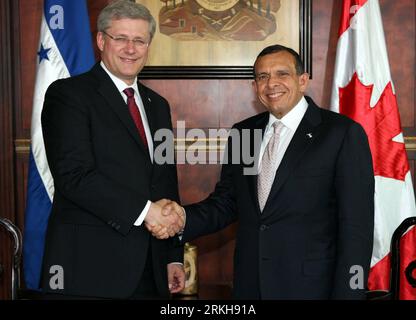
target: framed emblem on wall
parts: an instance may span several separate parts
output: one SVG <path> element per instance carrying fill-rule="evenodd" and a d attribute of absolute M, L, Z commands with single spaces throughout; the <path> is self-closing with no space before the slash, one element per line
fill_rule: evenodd
<path fill-rule="evenodd" d="M 151 11 L 157 22 L 157 29 L 151 45 L 147 65 L 140 74 L 140 78 L 157 78 L 172 79 L 176 78 L 211 79 L 231 78 L 236 79 L 252 78 L 252 66 L 257 55 L 264 47 L 274 44 L 281 44 L 295 49 L 301 56 L 304 62 L 306 71 L 311 74 L 311 0 L 157 0 L 135 0 L 147 7 Z"/>

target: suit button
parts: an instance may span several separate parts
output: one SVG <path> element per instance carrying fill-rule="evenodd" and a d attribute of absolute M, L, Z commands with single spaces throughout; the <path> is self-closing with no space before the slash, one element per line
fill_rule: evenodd
<path fill-rule="evenodd" d="M 263 224 L 260 226 L 260 231 L 264 231 L 268 229 L 268 226 Z"/>
<path fill-rule="evenodd" d="M 114 221 L 111 225 L 114 229 L 117 225 Z"/>
<path fill-rule="evenodd" d="M 118 225 L 114 228 L 117 230 L 121 229 L 120 228 L 120 225 Z"/>
<path fill-rule="evenodd" d="M 112 225 L 113 222 L 111 220 L 107 222 L 108 225 Z"/>

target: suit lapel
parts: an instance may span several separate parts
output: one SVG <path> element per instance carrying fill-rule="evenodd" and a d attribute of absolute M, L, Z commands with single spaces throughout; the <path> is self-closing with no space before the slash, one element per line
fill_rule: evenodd
<path fill-rule="evenodd" d="M 311 145 L 318 135 L 317 128 L 321 121 L 321 118 L 319 109 L 312 101 L 308 99 L 309 104 L 308 108 L 295 133 L 288 147 L 276 173 L 275 179 L 263 212 L 262 217 L 266 216 L 273 211 L 269 209 L 276 203 L 271 200 L 275 198 L 284 184 L 290 176 L 300 160 L 310 145 Z"/>
<path fill-rule="evenodd" d="M 138 131 L 130 114 L 127 106 L 116 87 L 109 77 L 98 63 L 93 69 L 99 80 L 99 84 L 98 91 L 104 98 L 107 102 L 108 106 L 112 109 L 126 128 L 132 137 L 143 151 L 148 155 L 148 151 L 142 141 L 139 135 Z"/>

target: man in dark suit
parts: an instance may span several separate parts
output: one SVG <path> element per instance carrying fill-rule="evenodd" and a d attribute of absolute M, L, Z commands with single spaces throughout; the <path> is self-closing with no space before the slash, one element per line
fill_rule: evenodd
<path fill-rule="evenodd" d="M 234 297 L 244 299 L 364 299 L 371 257 L 373 236 L 374 182 L 371 155 L 366 135 L 361 126 L 347 117 L 317 107 L 313 101 L 304 95 L 309 79 L 303 68 L 299 55 L 291 49 L 278 45 L 265 48 L 258 56 L 254 66 L 254 89 L 259 99 L 268 111 L 247 119 L 235 125 L 232 129 L 241 135 L 246 129 L 250 134 L 250 141 L 236 141 L 230 137 L 228 144 L 228 163 L 223 165 L 220 179 L 213 193 L 206 200 L 185 207 L 186 221 L 182 240 L 186 241 L 219 230 L 238 219 L 238 227 L 234 260 Z M 253 155 L 257 148 L 258 174 L 248 175 L 251 164 L 244 163 L 243 153 Z M 156 236 L 167 237 L 162 228 L 151 229 Z M 171 204 L 166 207 L 166 212 L 182 210 L 178 205 Z M 256 144 L 253 133 L 260 130 L 263 138 Z M 239 154 L 233 154 L 235 143 L 240 143 Z"/>
<path fill-rule="evenodd" d="M 177 174 L 175 165 L 159 165 L 152 156 L 158 143 L 151 138 L 157 129 L 172 129 L 168 101 L 136 80 L 148 57 L 148 48 L 156 28 L 155 20 L 145 6 L 124 0 L 112 3 L 102 10 L 98 18 L 97 45 L 101 53 L 101 61 L 88 72 L 79 76 L 54 82 L 47 90 L 42 116 L 42 126 L 48 162 L 54 179 L 55 189 L 52 211 L 48 226 L 42 277 L 42 290 L 49 294 L 63 294 L 62 298 L 71 296 L 101 298 L 168 298 L 170 292 L 179 292 L 184 286 L 183 247 L 175 247 L 173 239 L 159 240 L 151 236 L 144 224 L 173 225 L 169 230 L 172 236 L 184 223 L 177 214 L 162 216 L 160 198 L 178 199 Z"/>

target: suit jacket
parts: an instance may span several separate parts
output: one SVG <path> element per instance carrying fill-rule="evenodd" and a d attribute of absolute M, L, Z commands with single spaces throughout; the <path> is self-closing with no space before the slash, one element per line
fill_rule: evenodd
<path fill-rule="evenodd" d="M 295 133 L 279 167 L 263 212 L 259 209 L 257 193 L 257 175 L 244 175 L 243 169 L 249 166 L 244 164 L 223 164 L 220 180 L 213 193 L 202 202 L 185 207 L 187 215 L 183 241 L 188 241 L 198 236 L 216 231 L 238 219 L 238 227 L 234 260 L 234 297 L 246 299 L 347 299 L 364 298 L 372 250 L 374 207 L 374 181 L 371 156 L 366 134 L 360 125 L 348 118 L 333 112 L 319 108 L 307 96 L 308 108 Z M 270 114 L 262 113 L 239 123 L 233 127 L 240 132 L 248 128 L 251 133 L 250 149 L 253 155 L 253 129 L 265 130 Z M 232 158 L 233 139 L 228 140 L 228 161 Z"/>
<path fill-rule="evenodd" d="M 183 248 L 175 248 L 172 240 L 158 240 L 152 237 L 143 225 L 139 227 L 133 225 L 145 206 L 147 200 L 155 201 L 161 198 L 178 199 L 176 165 L 153 165 L 130 115 L 126 104 L 108 74 L 97 64 L 88 72 L 82 75 L 54 82 L 47 90 L 42 115 L 42 127 L 49 166 L 54 179 L 55 191 L 51 215 L 48 224 L 43 270 L 42 286 L 44 291 L 72 295 L 118 298 L 128 298 L 136 288 L 144 268 L 148 250 L 151 250 L 156 284 L 161 295 L 168 296 L 167 263 L 183 260 Z M 150 89 L 138 83 L 141 98 L 143 102 L 152 135 L 160 128 L 172 129 L 169 105 L 165 99 Z M 49 284 L 55 281 L 53 266 L 61 266 L 64 272 L 63 287 Z M 154 149 L 161 143 L 154 141 Z"/>

